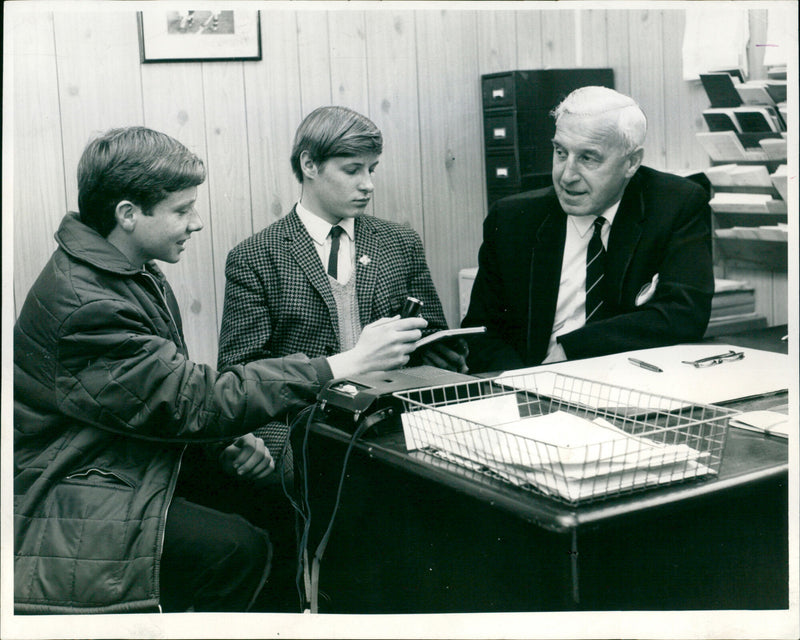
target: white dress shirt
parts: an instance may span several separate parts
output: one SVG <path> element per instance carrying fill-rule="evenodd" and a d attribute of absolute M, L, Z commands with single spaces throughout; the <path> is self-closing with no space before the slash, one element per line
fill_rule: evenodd
<path fill-rule="evenodd" d="M 567 215 L 566 235 L 556 310 L 547 355 L 542 363 L 557 362 L 567 359 L 562 346 L 557 341 L 557 337 L 582 327 L 585 323 L 586 256 L 589 242 L 593 233 L 593 226 L 596 216 L 577 216 Z M 601 236 L 603 246 L 607 249 L 611 226 L 619 206 L 619 200 L 601 215 L 608 221 L 602 226 Z"/>
<path fill-rule="evenodd" d="M 296 206 L 296 210 L 299 217 L 312 239 L 323 266 L 323 270 L 327 272 L 327 267 L 331 249 L 330 224 L 304 207 L 299 201 Z M 341 234 L 338 255 L 338 262 L 337 281 L 342 284 L 347 284 L 353 271 L 355 255 L 354 218 L 343 218 L 338 225 L 344 229 L 345 233 Z"/>

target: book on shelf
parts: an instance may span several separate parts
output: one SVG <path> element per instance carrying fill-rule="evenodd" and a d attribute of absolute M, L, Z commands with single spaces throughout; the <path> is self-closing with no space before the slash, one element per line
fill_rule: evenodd
<path fill-rule="evenodd" d="M 763 149 L 767 159 L 777 161 L 786 161 L 787 157 L 787 140 L 784 136 L 780 138 L 766 138 L 759 141 L 759 145 Z"/>
<path fill-rule="evenodd" d="M 715 282 L 715 292 L 712 298 L 711 307 L 711 318 L 716 318 L 728 316 L 748 314 L 755 312 L 755 307 L 756 301 L 754 288 L 741 281 L 728 281 L 735 283 L 736 288 L 725 288 L 724 284 L 717 279 Z"/>
<path fill-rule="evenodd" d="M 714 231 L 715 237 L 721 239 L 735 239 L 758 240 L 784 242 L 788 241 L 788 225 L 779 224 L 777 225 L 766 225 L 742 227 L 738 226 L 722 229 L 718 229 Z"/>
<path fill-rule="evenodd" d="M 710 319 L 705 333 L 705 337 L 712 337 L 722 335 L 738 333 L 743 331 L 754 330 L 766 327 L 767 323 L 765 316 L 754 311 L 753 313 L 730 316 L 726 316 Z"/>
<path fill-rule="evenodd" d="M 746 213 L 767 213 L 770 211 L 767 203 L 774 198 L 769 194 L 744 192 L 727 192 L 721 191 L 716 193 L 710 201 L 709 205 L 714 212 Z"/>
<path fill-rule="evenodd" d="M 788 201 L 788 183 L 787 164 L 780 164 L 770 176 L 770 179 L 773 185 L 784 201 Z"/>
<path fill-rule="evenodd" d="M 784 129 L 782 121 L 774 107 L 762 105 L 731 108 L 711 108 L 704 110 L 702 115 L 710 132 L 733 131 L 740 133 L 751 133 L 778 132 Z"/>
<path fill-rule="evenodd" d="M 723 107 L 734 107 L 742 105 L 741 97 L 736 90 L 736 86 L 741 80 L 726 72 L 708 72 L 710 73 L 700 74 L 700 79 L 712 107 L 716 108 Z"/>
<path fill-rule="evenodd" d="M 787 81 L 787 66 L 782 64 L 780 65 L 772 65 L 767 67 L 767 75 L 768 81 L 780 80 Z"/>
<path fill-rule="evenodd" d="M 777 199 L 773 198 L 773 199 L 767 201 L 767 209 L 769 213 L 774 214 L 788 214 L 788 202 L 784 199 Z"/>
<path fill-rule="evenodd" d="M 712 309 L 721 309 L 750 304 L 755 302 L 755 289 L 751 287 L 736 290 L 722 291 L 715 290 L 712 300 Z"/>
<path fill-rule="evenodd" d="M 784 241 L 788 241 L 788 225 L 776 224 L 778 225 L 762 225 L 757 227 L 758 239 L 765 240 Z"/>
<path fill-rule="evenodd" d="M 746 148 L 735 131 L 722 131 L 720 132 L 697 132 L 696 138 L 713 162 L 718 162 L 763 161 L 767 160 L 767 152 L 762 148 Z"/>
<path fill-rule="evenodd" d="M 766 81 L 752 80 L 736 85 L 735 88 L 741 99 L 743 104 L 750 105 L 757 105 L 764 104 L 773 105 L 774 101 L 766 89 Z"/>
<path fill-rule="evenodd" d="M 715 295 L 719 293 L 731 292 L 746 289 L 752 289 L 752 288 L 747 281 L 733 279 L 715 278 Z"/>
<path fill-rule="evenodd" d="M 720 308 L 715 308 L 712 306 L 710 317 L 711 319 L 726 318 L 735 316 L 739 316 L 751 314 L 755 312 L 755 300 L 753 300 L 751 304 L 747 304 L 735 305 L 730 307 Z"/>
<path fill-rule="evenodd" d="M 772 107 L 764 106 L 752 106 L 748 107 L 742 107 L 735 110 L 734 114 L 742 133 L 778 132 L 782 130 L 782 121 L 780 121 L 776 110 Z"/>
<path fill-rule="evenodd" d="M 713 132 L 724 131 L 734 131 L 741 132 L 741 128 L 735 116 L 733 108 L 710 108 L 705 110 L 702 114 L 709 131 Z"/>
<path fill-rule="evenodd" d="M 787 101 L 787 84 L 786 80 L 768 79 L 765 84 L 765 89 L 772 99 L 777 104 Z"/>
<path fill-rule="evenodd" d="M 772 184 L 768 170 L 764 165 L 750 165 L 724 164 L 705 169 L 704 172 L 710 183 L 714 188 L 737 187 L 749 187 L 770 188 Z"/>

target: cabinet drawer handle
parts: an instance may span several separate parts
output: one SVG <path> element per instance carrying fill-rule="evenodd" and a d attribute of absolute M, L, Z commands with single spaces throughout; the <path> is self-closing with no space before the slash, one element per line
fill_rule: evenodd
<path fill-rule="evenodd" d="M 492 94 L 492 98 L 495 99 L 500 99 L 504 98 L 505 95 L 504 88 L 496 88 L 498 89 L 493 89 Z"/>
<path fill-rule="evenodd" d="M 505 139 L 507 136 L 506 127 L 501 127 L 503 128 L 494 128 L 493 131 L 493 137 L 495 140 L 500 139 Z"/>
<path fill-rule="evenodd" d="M 495 169 L 496 177 L 499 178 L 508 178 L 509 176 L 509 171 L 507 167 L 498 167 Z"/>

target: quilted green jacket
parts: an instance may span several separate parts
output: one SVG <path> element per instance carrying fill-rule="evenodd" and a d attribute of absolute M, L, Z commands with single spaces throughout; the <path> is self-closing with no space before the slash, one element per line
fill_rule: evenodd
<path fill-rule="evenodd" d="M 30 291 L 14 328 L 14 418 L 15 610 L 19 613 L 104 613 L 157 610 L 159 603 L 159 564 L 166 518 L 186 442 L 222 442 L 313 402 L 320 387 L 332 377 L 326 361 L 298 355 L 217 370 L 190 361 L 184 344 L 180 318 L 174 296 L 160 271 L 152 264 L 137 270 L 116 248 L 70 213 L 64 219 L 55 237 L 59 245 Z"/>

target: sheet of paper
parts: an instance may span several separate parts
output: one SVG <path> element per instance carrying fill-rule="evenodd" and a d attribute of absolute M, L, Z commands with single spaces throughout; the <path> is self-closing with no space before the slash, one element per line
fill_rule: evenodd
<path fill-rule="evenodd" d="M 789 438 L 789 419 L 788 415 L 775 411 L 763 410 L 742 413 L 730 419 L 730 425 L 745 429 L 782 437 Z"/>
<path fill-rule="evenodd" d="M 588 359 L 569 361 L 520 370 L 506 372 L 503 377 L 515 377 L 528 373 L 544 371 L 576 377 L 700 404 L 713 404 L 787 389 L 792 373 L 788 355 L 721 344 L 689 344 L 641 350 Z M 694 361 L 702 358 L 724 353 L 731 350 L 746 354 L 743 359 L 703 368 L 696 368 L 681 361 Z M 630 363 L 629 356 L 662 368 L 662 373 L 649 371 Z"/>

